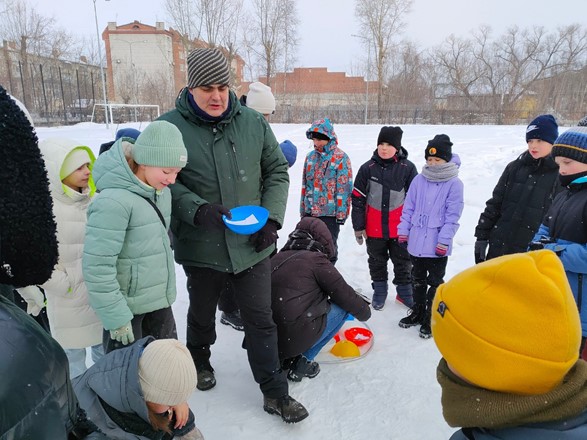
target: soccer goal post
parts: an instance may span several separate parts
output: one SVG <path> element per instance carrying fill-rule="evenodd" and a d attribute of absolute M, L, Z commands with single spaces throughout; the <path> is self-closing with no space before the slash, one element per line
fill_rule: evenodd
<path fill-rule="evenodd" d="M 114 104 L 116 103 L 105 104 L 95 103 L 92 111 L 91 122 L 94 122 L 96 114 L 96 107 L 103 109 L 105 106 L 109 116 L 109 122 L 112 123 L 141 122 L 146 121 L 152 121 L 160 116 L 160 109 L 159 105 L 147 104 Z M 104 113 L 98 111 L 98 115 Z"/>

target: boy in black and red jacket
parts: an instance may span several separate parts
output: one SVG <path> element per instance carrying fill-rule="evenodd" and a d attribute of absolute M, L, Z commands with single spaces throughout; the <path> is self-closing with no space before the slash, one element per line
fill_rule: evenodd
<path fill-rule="evenodd" d="M 392 259 L 394 273 L 393 284 L 397 286 L 396 300 L 411 308 L 413 304 L 412 295 L 411 263 L 406 243 L 399 243 L 397 229 L 401 216 L 405 197 L 411 182 L 417 174 L 416 166 L 407 159 L 408 151 L 400 145 L 403 133 L 401 127 L 383 126 L 378 136 L 377 147 L 371 159 L 361 166 L 356 177 L 352 194 L 352 222 L 357 242 L 361 245 L 366 237 L 369 269 L 374 292 L 371 306 L 376 310 L 382 310 L 388 293 L 388 277 L 387 262 Z"/>

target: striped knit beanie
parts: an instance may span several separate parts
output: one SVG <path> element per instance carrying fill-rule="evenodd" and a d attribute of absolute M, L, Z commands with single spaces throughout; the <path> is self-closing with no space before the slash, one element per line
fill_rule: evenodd
<path fill-rule="evenodd" d="M 560 156 L 566 157 L 582 163 L 587 163 L 587 127 L 571 127 L 557 138 L 554 143 L 553 148 L 551 153 L 553 157 Z"/>
<path fill-rule="evenodd" d="M 217 49 L 211 48 L 196 49 L 189 53 L 187 61 L 188 67 L 188 88 L 218 84 L 224 85 L 230 83 L 230 70 L 228 62 L 224 54 Z"/>

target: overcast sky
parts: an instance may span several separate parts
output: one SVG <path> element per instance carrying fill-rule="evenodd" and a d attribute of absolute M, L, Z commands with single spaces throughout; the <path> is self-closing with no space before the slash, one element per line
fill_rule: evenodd
<path fill-rule="evenodd" d="M 502 32 L 509 26 L 516 25 L 521 27 L 542 26 L 554 31 L 558 26 L 580 22 L 584 24 L 587 17 L 587 0 L 415 0 L 412 10 L 405 18 L 407 24 L 403 37 L 425 46 L 432 46 L 443 41 L 450 33 L 463 36 L 483 24 L 489 24 L 495 31 Z M 329 71 L 352 71 L 353 61 L 362 56 L 361 40 L 350 35 L 358 33 L 354 15 L 354 0 L 296 0 L 299 18 L 298 35 L 300 39 L 297 65 L 305 67 L 328 67 Z M 97 9 L 100 34 L 110 20 L 120 25 L 136 20 L 153 25 L 159 20 L 168 23 L 162 0 L 28 0 L 42 14 L 55 17 L 60 24 L 76 34 L 95 36 L 94 1 Z"/>

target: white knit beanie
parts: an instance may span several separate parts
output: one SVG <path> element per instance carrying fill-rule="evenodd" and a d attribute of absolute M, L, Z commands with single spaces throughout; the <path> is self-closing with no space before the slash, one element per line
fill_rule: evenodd
<path fill-rule="evenodd" d="M 74 149 L 68 154 L 64 160 L 60 170 L 60 180 L 64 179 L 78 169 L 78 168 L 87 163 L 91 164 L 93 161 L 90 157 L 86 147 L 81 146 Z"/>
<path fill-rule="evenodd" d="M 271 114 L 275 111 L 276 103 L 270 87 L 260 82 L 254 82 L 249 85 L 249 91 L 246 100 L 246 105 L 264 115 Z"/>
<path fill-rule="evenodd" d="M 144 350 L 139 360 L 139 367 L 138 371 L 140 384 L 146 401 L 158 404 L 173 406 L 185 402 L 196 388 L 197 380 L 197 373 L 191 356 L 187 348 L 180 342 L 174 339 L 161 339 L 149 343 Z"/>

